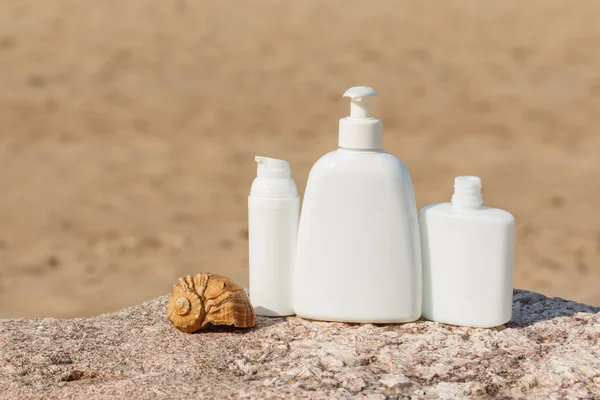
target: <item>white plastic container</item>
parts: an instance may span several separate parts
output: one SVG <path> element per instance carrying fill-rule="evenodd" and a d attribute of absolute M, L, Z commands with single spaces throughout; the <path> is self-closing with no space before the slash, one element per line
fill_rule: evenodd
<path fill-rule="evenodd" d="M 426 206 L 420 210 L 420 220 L 423 260 L 423 316 L 430 320 L 459 326 L 482 327 L 495 327 L 506 323 L 512 318 L 512 305 L 515 219 L 511 214 L 503 210 L 483 206 L 480 178 L 473 176 L 460 176 L 455 178 L 455 190 L 451 203 L 442 203 Z"/>
<path fill-rule="evenodd" d="M 250 299 L 257 315 L 268 316 L 284 316 L 295 314 L 292 305 L 293 271 L 299 215 L 299 198 L 296 185 L 292 178 L 288 161 L 264 157 L 255 157 L 258 164 L 257 176 L 253 182 L 248 200 L 249 230 L 249 281 Z"/>
<path fill-rule="evenodd" d="M 370 98 L 378 94 L 369 87 L 356 87 L 348 90 L 343 96 L 351 98 L 351 115 L 339 121 L 339 149 L 324 155 L 313 167 L 310 173 L 303 202 L 299 227 L 295 271 L 294 309 L 297 315 L 308 319 L 364 323 L 388 323 L 416 321 L 421 315 L 421 258 L 417 212 L 411 178 L 405 165 L 393 155 L 382 151 L 381 120 L 371 117 Z"/>

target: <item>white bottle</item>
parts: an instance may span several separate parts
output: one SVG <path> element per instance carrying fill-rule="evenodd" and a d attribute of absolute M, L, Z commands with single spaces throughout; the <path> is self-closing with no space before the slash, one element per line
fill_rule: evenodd
<path fill-rule="evenodd" d="M 503 210 L 483 206 L 480 178 L 473 176 L 460 176 L 455 178 L 455 190 L 451 203 L 443 203 L 426 206 L 420 210 L 420 220 L 423 260 L 423 316 L 430 320 L 454 325 L 476 327 L 495 327 L 506 323 L 512 318 L 512 305 L 515 219 L 511 214 Z"/>
<path fill-rule="evenodd" d="M 339 149 L 325 155 L 315 163 L 310 173 L 303 202 L 299 227 L 295 271 L 294 309 L 299 316 L 310 319 L 362 323 L 387 323 L 416 321 L 421 316 L 421 258 L 417 212 L 411 178 L 405 165 L 393 155 L 382 151 L 382 121 L 371 116 L 370 97 L 379 95 L 370 87 L 353 87 L 343 95 L 351 98 L 351 115 L 339 121 Z"/>
<path fill-rule="evenodd" d="M 248 201 L 249 229 L 249 279 L 250 299 L 257 315 L 268 316 L 280 316 L 293 315 L 292 298 L 293 263 L 294 263 L 299 215 L 299 198 L 296 185 L 291 176 L 290 166 L 287 161 L 264 157 L 255 157 L 258 164 L 257 175 L 252 185 Z"/>

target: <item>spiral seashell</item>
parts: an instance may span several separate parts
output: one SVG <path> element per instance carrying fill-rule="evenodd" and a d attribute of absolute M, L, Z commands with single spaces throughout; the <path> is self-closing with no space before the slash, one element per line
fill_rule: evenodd
<path fill-rule="evenodd" d="M 189 333 L 197 331 L 209 323 L 216 325 L 232 325 L 236 327 L 249 328 L 256 325 L 256 314 L 244 289 L 226 277 L 210 273 L 201 273 L 194 276 L 189 275 L 179 279 L 168 296 L 167 311 L 169 321 L 178 329 L 183 332 Z"/>

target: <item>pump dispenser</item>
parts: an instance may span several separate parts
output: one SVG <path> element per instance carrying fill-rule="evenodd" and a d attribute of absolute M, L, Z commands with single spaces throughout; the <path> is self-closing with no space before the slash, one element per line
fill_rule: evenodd
<path fill-rule="evenodd" d="M 350 98 L 350 115 L 339 121 L 339 148 L 325 155 L 315 163 L 309 175 L 302 208 L 297 241 L 294 288 L 294 310 L 299 317 L 320 320 L 365 323 L 385 323 L 417 321 L 421 314 L 421 256 L 417 213 L 412 182 L 406 166 L 395 156 L 382 150 L 382 121 L 371 115 L 372 100 L 379 95 L 372 88 L 361 86 L 349 89 L 343 96 Z"/>
<path fill-rule="evenodd" d="M 502 325 L 509 321 L 512 315 L 512 305 L 515 219 L 508 211 L 484 206 L 481 191 L 481 178 L 474 176 L 457 176 L 455 182 L 451 202 L 434 204 L 422 208 L 419 213 L 422 245 L 423 273 L 423 316 L 430 320 L 455 325 L 487 328 Z"/>
<path fill-rule="evenodd" d="M 256 156 L 254 160 L 258 163 L 257 172 L 257 178 L 291 178 L 291 173 L 289 164 L 287 161 L 273 158 Z"/>
<path fill-rule="evenodd" d="M 299 198 L 295 182 L 292 178 L 289 163 L 283 160 L 259 156 L 254 158 L 258 164 L 256 177 L 252 185 L 248 200 L 249 232 L 249 279 L 250 299 L 257 315 L 266 316 L 280 316 L 293 315 L 292 292 L 293 266 L 295 255 L 299 213 Z"/>
<path fill-rule="evenodd" d="M 382 145 L 382 121 L 371 116 L 371 101 L 372 97 L 378 97 L 378 93 L 370 87 L 355 87 L 348 90 L 344 93 L 344 97 L 349 97 L 351 101 L 349 117 L 341 119 L 339 125 L 339 147 L 347 149 L 380 149 Z"/>

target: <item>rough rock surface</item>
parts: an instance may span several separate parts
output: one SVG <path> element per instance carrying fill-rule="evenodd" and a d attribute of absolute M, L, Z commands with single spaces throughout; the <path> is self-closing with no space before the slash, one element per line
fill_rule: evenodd
<path fill-rule="evenodd" d="M 295 318 L 259 318 L 257 327 L 250 330 L 239 330 L 226 327 L 213 327 L 195 334 L 184 334 L 174 329 L 165 319 L 165 296 L 119 312 L 86 319 L 20 319 L 0 321 L 0 398 L 12 399 L 91 398 L 245 398 L 266 397 L 289 398 L 465 398 L 600 398 L 600 308 L 515 289 L 513 320 L 505 327 L 493 329 L 468 329 L 424 321 L 394 325 L 323 323 Z"/>

